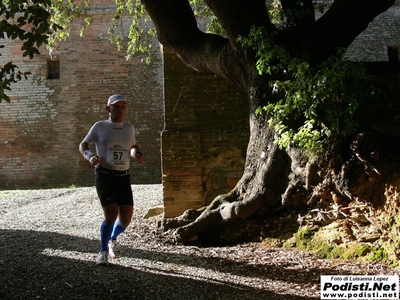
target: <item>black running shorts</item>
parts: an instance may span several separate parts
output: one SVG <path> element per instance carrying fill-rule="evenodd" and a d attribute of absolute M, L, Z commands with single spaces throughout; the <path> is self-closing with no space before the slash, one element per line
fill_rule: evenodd
<path fill-rule="evenodd" d="M 130 175 L 128 174 L 122 176 L 118 176 L 107 174 L 103 172 L 99 172 L 98 168 L 95 168 L 95 184 L 98 196 L 100 200 L 102 207 L 112 203 L 116 203 L 119 205 L 129 205 L 133 206 L 133 198 L 130 180 Z"/>

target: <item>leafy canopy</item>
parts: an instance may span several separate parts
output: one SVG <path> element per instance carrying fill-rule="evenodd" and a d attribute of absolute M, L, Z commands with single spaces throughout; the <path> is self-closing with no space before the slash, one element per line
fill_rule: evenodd
<path fill-rule="evenodd" d="M 279 134 L 277 142 L 283 148 L 292 143 L 304 150 L 318 153 L 326 139 L 334 136 L 353 132 L 357 125 L 353 117 L 358 105 L 359 92 L 366 83 L 366 78 L 362 70 L 351 63 L 344 60 L 344 51 L 340 50 L 336 56 L 329 59 L 319 66 L 312 68 L 306 63 L 293 56 L 282 46 L 275 42 L 274 37 L 265 33 L 262 28 L 253 28 L 247 37 L 237 37 L 242 46 L 255 49 L 258 59 L 256 67 L 260 75 L 266 75 L 271 78 L 270 85 L 272 93 L 280 96 L 278 101 L 259 108 L 256 113 L 267 113 L 270 118 L 270 124 L 274 126 Z M 39 54 L 39 49 L 44 43 L 50 50 L 56 47 L 58 42 L 66 39 L 69 35 L 68 26 L 74 19 L 79 18 L 85 21 L 81 31 L 83 37 L 86 26 L 91 24 L 89 9 L 95 4 L 93 0 L 3 0 L 0 5 L 1 13 L 0 30 L 5 38 L 23 40 L 23 55 L 32 58 L 35 54 Z M 113 18 L 114 24 L 109 30 L 112 41 L 116 43 L 119 49 L 123 49 L 124 42 L 128 37 L 126 58 L 130 59 L 137 53 L 148 53 L 152 46 L 152 38 L 155 34 L 155 29 L 151 26 L 145 26 L 148 19 L 140 0 L 116 0 L 116 10 Z M 11 83 L 19 81 L 30 73 L 21 73 L 16 65 L 10 62 L 0 68 L 0 100 L 10 101 L 5 91 L 10 89 Z M 280 0 L 271 0 L 269 13 L 270 17 L 278 30 L 290 30 L 291 20 L 299 17 L 297 11 L 283 12 Z M 207 31 L 223 35 L 223 30 L 207 6 L 200 0 L 189 0 L 197 17 L 210 19 Z M 128 35 L 124 36 L 121 25 L 125 16 L 131 21 Z M 325 1 L 319 1 L 315 8 L 323 12 Z M 287 122 L 293 118 L 298 121 L 295 126 Z M 145 62 L 150 62 L 148 56 Z"/>
<path fill-rule="evenodd" d="M 272 93 L 278 96 L 278 101 L 269 103 L 265 106 L 257 109 L 256 114 L 266 113 L 269 118 L 269 124 L 275 127 L 278 134 L 276 141 L 281 148 L 292 145 L 310 153 L 319 153 L 328 139 L 333 139 L 340 136 L 355 132 L 357 124 L 354 118 L 360 99 L 374 97 L 375 89 L 371 88 L 371 84 L 363 66 L 344 59 L 345 49 L 339 49 L 336 56 L 332 56 L 318 66 L 312 67 L 307 63 L 291 55 L 283 46 L 276 42 L 273 37 L 266 34 L 262 28 L 252 28 L 248 37 L 238 37 L 238 41 L 243 46 L 255 49 L 258 59 L 256 65 L 259 74 L 269 76 L 269 83 Z"/>
<path fill-rule="evenodd" d="M 33 58 L 34 55 L 39 53 L 39 47 L 48 43 L 48 35 L 50 31 L 58 29 L 57 25 L 51 23 L 50 14 L 51 0 L 32 0 L 28 1 L 16 0 L 3 0 L 0 4 L 0 28 L 1 38 L 6 39 L 6 38 L 14 40 L 18 39 L 24 42 L 21 49 L 24 57 Z M 28 76 L 29 72 L 22 73 L 14 63 L 10 62 L 0 68 L 0 103 L 3 99 L 10 102 L 10 98 L 6 94 L 6 90 L 11 90 L 10 85 Z M 0 45 L 0 49 L 4 48 L 4 45 Z"/>
<path fill-rule="evenodd" d="M 96 5 L 96 1 L 90 0 L 3 0 L 0 4 L 0 34 L 3 39 L 19 40 L 23 42 L 22 49 L 21 47 L 23 57 L 33 58 L 35 55 L 40 54 L 39 49 L 45 45 L 48 49 L 51 56 L 54 49 L 56 49 L 59 42 L 65 40 L 69 37 L 69 24 L 74 20 L 79 18 L 85 21 L 80 33 L 83 38 L 85 32 L 85 28 L 91 24 L 90 9 Z M 144 9 L 139 0 L 116 0 L 116 9 L 114 17 L 114 24 L 109 30 L 112 35 L 111 41 L 115 42 L 120 50 L 122 48 L 122 44 L 125 38 L 119 28 L 122 17 L 127 15 L 132 21 L 128 36 L 127 59 L 132 58 L 137 52 L 148 53 L 151 48 L 151 37 L 155 35 L 154 28 L 141 29 L 139 22 L 144 16 Z M 6 91 L 11 91 L 11 84 L 27 78 L 30 72 L 21 72 L 16 64 L 9 62 L 0 67 L 0 100 L 11 101 Z M 4 42 L 0 47 L 1 50 L 5 47 Z M 148 56 L 146 60 L 148 62 Z"/>

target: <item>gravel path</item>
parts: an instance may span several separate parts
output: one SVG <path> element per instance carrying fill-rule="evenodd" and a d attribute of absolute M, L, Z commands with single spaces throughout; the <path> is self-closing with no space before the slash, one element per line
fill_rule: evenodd
<path fill-rule="evenodd" d="M 99 246 L 99 226 L 104 218 L 93 187 L 68 189 L 0 191 L 0 277 L 0 299 L 182 299 L 186 300 L 207 299 L 319 299 L 319 285 L 320 275 L 335 274 L 394 274 L 395 270 L 381 263 L 354 263 L 316 259 L 311 253 L 282 249 L 261 247 L 258 243 L 226 247 L 212 247 L 204 248 L 163 243 L 162 233 L 157 232 L 155 218 L 147 219 L 142 218 L 150 208 L 162 203 L 162 185 L 134 185 L 135 212 L 131 225 L 120 238 L 124 256 L 107 267 L 96 266 L 95 261 Z"/>

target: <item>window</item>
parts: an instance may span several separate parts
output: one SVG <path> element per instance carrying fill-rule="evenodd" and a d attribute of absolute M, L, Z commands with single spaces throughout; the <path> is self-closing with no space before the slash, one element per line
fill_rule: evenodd
<path fill-rule="evenodd" d="M 389 62 L 399 62 L 399 46 L 387 46 L 388 56 Z"/>
<path fill-rule="evenodd" d="M 47 61 L 47 79 L 59 79 L 60 77 L 60 65 L 59 58 L 57 57 L 55 58 L 48 58 Z"/>

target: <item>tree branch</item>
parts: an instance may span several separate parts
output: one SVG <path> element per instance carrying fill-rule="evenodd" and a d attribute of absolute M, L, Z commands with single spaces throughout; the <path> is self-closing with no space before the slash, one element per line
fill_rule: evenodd
<path fill-rule="evenodd" d="M 282 8 L 286 15 L 288 19 L 289 23 L 293 25 L 295 29 L 301 30 L 307 26 L 312 25 L 315 21 L 315 10 L 313 0 L 305 0 L 301 1 L 297 0 L 281 0 Z"/>
<path fill-rule="evenodd" d="M 148 0 L 142 0 L 142 2 L 150 16 L 157 30 L 158 38 L 161 43 L 165 46 L 173 48 L 181 47 L 184 45 L 195 43 L 201 34 L 201 32 L 198 28 L 193 12 L 187 0 L 170 0 L 166 1 Z"/>
<path fill-rule="evenodd" d="M 395 0 L 336 0 L 325 14 L 306 30 L 293 39 L 291 46 L 291 50 L 295 52 L 298 56 L 303 58 L 313 64 L 319 63 L 334 53 L 339 48 L 347 48 L 361 32 L 365 30 L 375 17 L 385 11 L 394 4 Z"/>
<path fill-rule="evenodd" d="M 201 31 L 198 27 L 195 17 L 188 0 L 170 0 L 166 1 L 150 0 L 141 0 L 154 23 L 158 34 L 159 41 L 166 47 L 170 48 L 173 52 L 177 54 L 182 61 L 191 68 L 200 72 L 210 72 L 229 79 L 237 85 L 243 88 L 247 85 L 247 73 L 240 64 L 244 60 L 237 59 L 238 52 L 235 52 L 229 40 L 219 35 L 207 34 Z"/>
<path fill-rule="evenodd" d="M 265 4 L 265 0 L 254 0 L 250 1 L 244 0 L 203 0 L 213 12 L 220 22 L 232 44 L 236 44 L 236 38 L 240 35 L 247 36 L 249 33 L 252 26 L 260 27 L 264 27 L 268 32 L 272 32 L 276 30 L 269 18 L 267 8 Z"/>

